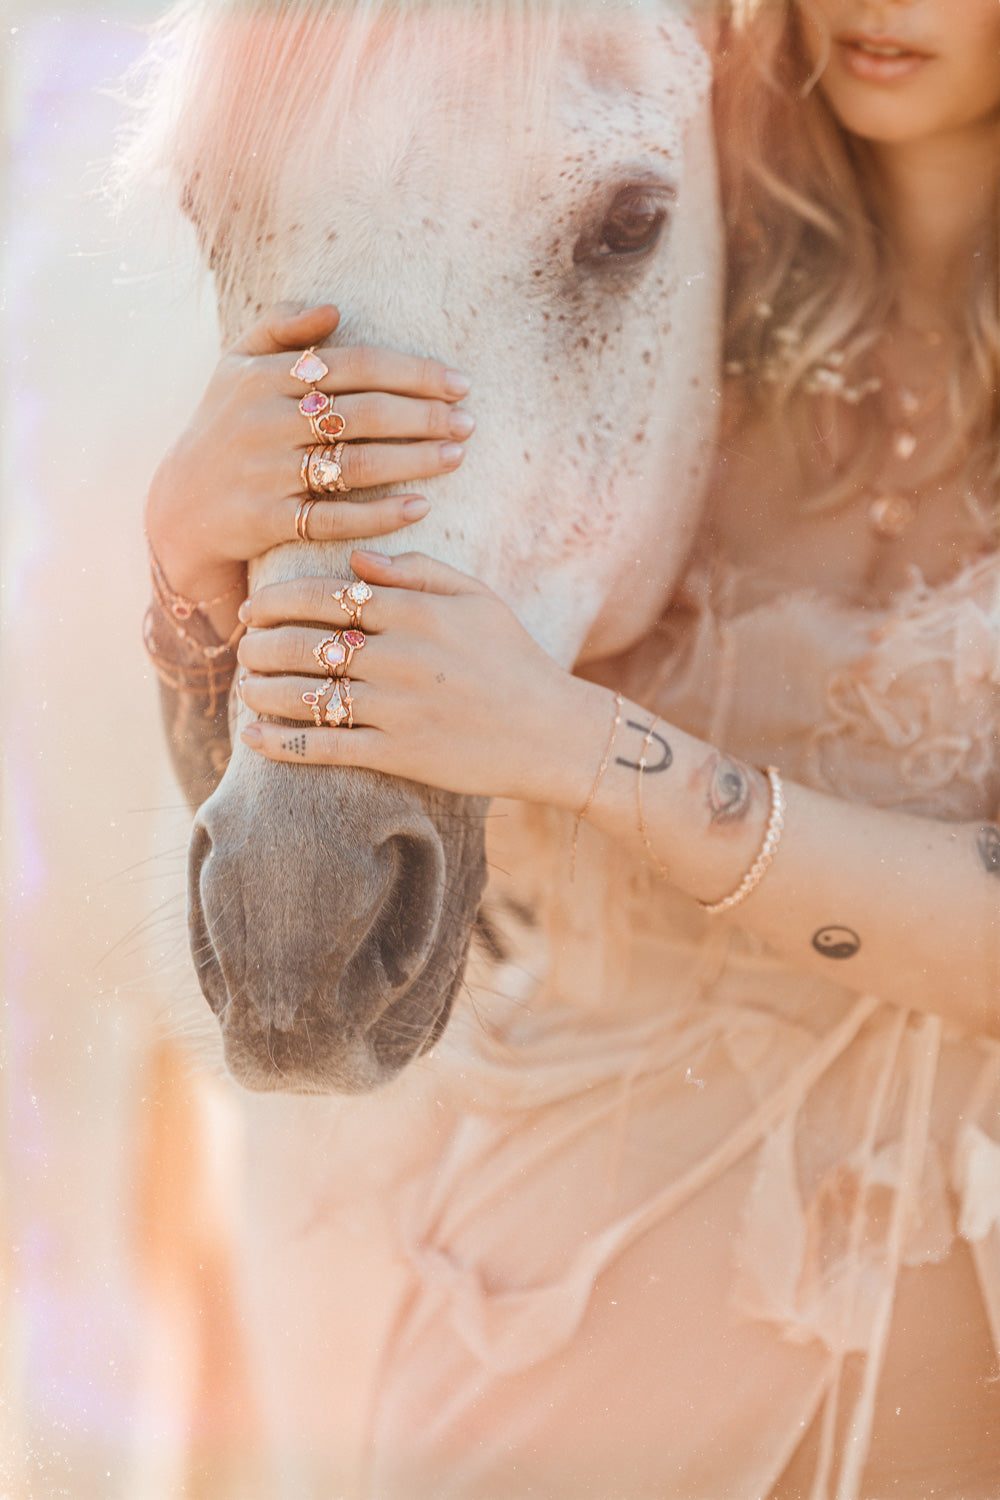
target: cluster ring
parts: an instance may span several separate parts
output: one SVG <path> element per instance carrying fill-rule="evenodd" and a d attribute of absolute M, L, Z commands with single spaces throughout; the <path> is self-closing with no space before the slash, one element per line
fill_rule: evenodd
<path fill-rule="evenodd" d="M 342 610 L 349 615 L 351 629 L 360 629 L 363 607 L 373 598 L 373 591 L 367 583 L 357 580 L 334 592 L 333 597 L 339 604 Z"/>
<path fill-rule="evenodd" d="M 313 655 L 322 669 L 331 673 L 334 678 L 341 678 L 346 676 L 355 652 L 363 648 L 366 642 L 366 637 L 362 631 L 348 628 L 336 631 L 330 636 L 323 639 L 313 650 Z"/>
<path fill-rule="evenodd" d="M 345 443 L 339 442 L 332 446 L 313 446 L 304 451 L 300 466 L 300 481 L 303 489 L 313 497 L 333 493 L 347 493 L 350 489 L 343 476 L 342 455 Z"/>

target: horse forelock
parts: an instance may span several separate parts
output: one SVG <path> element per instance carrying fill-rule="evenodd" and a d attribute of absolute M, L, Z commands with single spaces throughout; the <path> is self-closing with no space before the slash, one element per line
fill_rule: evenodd
<path fill-rule="evenodd" d="M 336 178 L 356 147 L 358 118 L 391 106 L 394 119 L 412 121 L 417 133 L 433 132 L 436 168 L 444 175 L 467 149 L 469 120 L 492 109 L 517 120 L 522 142 L 530 141 L 551 102 L 546 84 L 557 51 L 575 53 L 589 72 L 612 87 L 634 88 L 637 50 L 625 41 L 624 22 L 656 20 L 678 43 L 678 71 L 670 86 L 687 88 L 694 100 L 705 88 L 704 61 L 688 30 L 689 0 L 305 0 L 181 0 L 157 27 L 146 59 L 137 72 L 141 87 L 136 126 L 122 156 L 125 185 L 165 178 L 198 231 L 206 258 L 225 284 L 241 276 L 276 232 L 274 207 L 291 174 L 306 180 L 310 172 Z M 406 178 L 407 141 L 387 133 L 379 169 L 388 180 Z M 506 166 L 512 178 L 530 169 L 530 152 L 515 147 Z"/>

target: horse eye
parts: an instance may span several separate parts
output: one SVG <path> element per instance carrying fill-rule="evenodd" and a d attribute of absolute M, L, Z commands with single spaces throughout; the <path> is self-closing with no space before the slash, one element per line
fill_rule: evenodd
<path fill-rule="evenodd" d="M 668 217 L 668 207 L 662 192 L 633 187 L 619 192 L 595 232 L 581 237 L 574 250 L 574 262 L 602 263 L 627 258 L 638 258 L 651 252 L 659 241 Z"/>

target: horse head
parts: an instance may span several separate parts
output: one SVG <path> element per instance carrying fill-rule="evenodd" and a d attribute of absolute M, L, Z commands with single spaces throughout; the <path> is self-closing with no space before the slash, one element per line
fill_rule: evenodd
<path fill-rule="evenodd" d="M 683 4 L 660 0 L 312 0 L 203 4 L 184 6 L 158 111 L 163 145 L 213 266 L 227 341 L 276 299 L 334 300 L 343 312 L 337 339 L 437 355 L 470 375 L 477 432 L 460 472 L 425 486 L 434 508 L 405 541 L 487 581 L 561 665 L 627 648 L 648 629 L 669 596 L 697 520 L 713 418 L 722 275 L 706 57 Z M 460 985 L 485 879 L 482 803 L 373 774 L 271 764 L 237 744 L 223 781 L 197 814 L 190 854 L 190 929 L 200 983 L 221 1027 L 230 1071 L 250 1089 L 309 1092 L 369 1090 L 390 1078 L 440 1036 Z M 252 582 L 348 570 L 345 548 L 299 544 L 278 548 L 256 564 Z"/>

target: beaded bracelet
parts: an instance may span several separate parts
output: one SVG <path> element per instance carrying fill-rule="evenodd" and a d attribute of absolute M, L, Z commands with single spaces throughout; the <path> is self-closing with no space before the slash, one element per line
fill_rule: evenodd
<path fill-rule="evenodd" d="M 710 903 L 699 901 L 701 908 L 711 914 L 720 914 L 733 908 L 744 901 L 758 885 L 773 861 L 782 834 L 784 823 L 785 801 L 781 777 L 776 767 L 769 766 L 764 770 L 771 788 L 771 803 L 769 817 L 761 847 L 755 860 L 739 885 L 730 895 L 717 902 Z"/>

